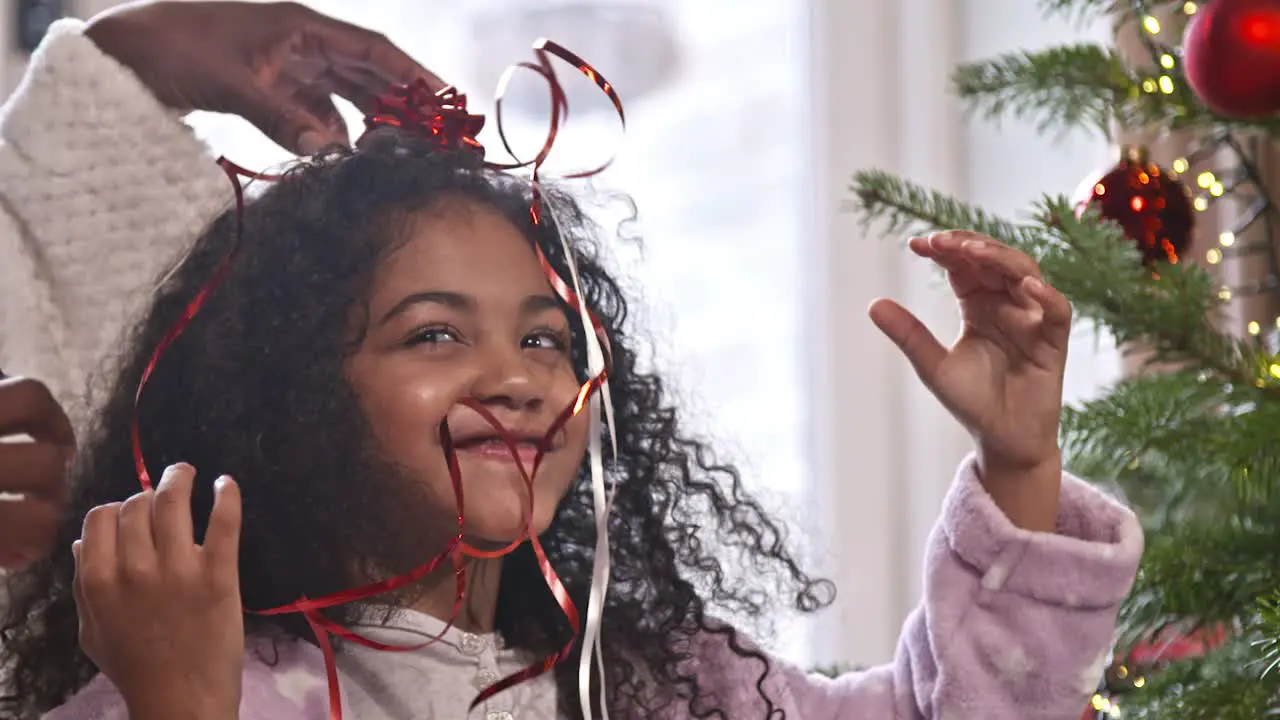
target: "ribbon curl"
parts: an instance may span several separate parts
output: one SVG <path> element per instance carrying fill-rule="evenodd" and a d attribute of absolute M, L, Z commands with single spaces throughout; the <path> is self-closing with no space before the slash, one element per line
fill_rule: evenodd
<path fill-rule="evenodd" d="M 611 350 L 605 327 L 585 303 L 573 254 L 552 211 L 547 214 L 561 245 L 570 276 L 567 281 L 555 270 L 540 243 L 533 242 L 540 266 L 558 297 L 580 314 L 586 333 L 588 378 L 539 443 L 532 468 L 524 468 L 515 439 L 483 405 L 471 399 L 460 401 L 490 423 L 511 452 L 528 495 L 521 536 L 498 551 L 476 549 L 464 540 L 464 498 L 461 473 L 447 422 L 443 420 L 437 432 L 447 460 L 457 508 L 457 529 L 441 553 L 404 574 L 318 598 L 304 598 L 278 607 L 244 612 L 265 616 L 301 613 L 312 629 L 324 659 L 329 695 L 331 720 L 343 720 L 336 663 L 330 635 L 377 650 L 403 652 L 424 648 L 439 640 L 453 626 L 464 602 L 466 583 L 466 557 L 491 558 L 508 554 L 526 541 L 531 544 L 544 579 L 573 630 L 571 639 L 556 653 L 482 690 L 470 705 L 473 709 L 495 694 L 544 673 L 568 659 L 580 635 L 584 645 L 579 670 L 579 700 L 584 717 L 590 717 L 591 662 L 594 656 L 600 676 L 599 708 L 608 718 L 600 628 L 610 569 L 608 521 L 613 499 L 604 478 L 601 424 L 607 428 L 615 458 L 617 453 L 613 410 L 608 381 Z M 533 480 L 554 435 L 583 410 L 590 411 L 592 425 L 589 454 L 597 537 L 585 632 L 578 611 L 533 530 Z M 552 57 L 567 62 L 596 85 L 611 101 L 624 128 L 625 115 L 620 98 L 610 83 L 585 60 L 552 41 L 540 39 L 532 45 L 536 61 L 512 65 L 501 77 L 495 97 L 496 130 L 503 147 L 516 161 L 509 163 L 484 162 L 486 168 L 505 171 L 529 168 L 531 193 L 530 218 L 535 227 L 544 224 L 540 171 L 552 149 L 568 111 L 567 98 L 552 65 Z M 424 642 L 411 645 L 392 645 L 371 640 L 327 618 L 322 610 L 387 593 L 428 577 L 447 563 L 452 563 L 455 576 L 455 603 L 445 630 Z M 451 86 L 433 94 L 421 78 L 378 99 L 374 111 L 365 120 L 366 132 L 389 126 L 421 136 L 439 150 L 470 150 L 484 155 L 485 149 L 476 137 L 485 125 L 485 117 L 468 112 L 466 96 Z M 189 326 L 211 293 L 224 281 L 240 248 L 243 234 L 244 193 L 240 178 L 274 181 L 282 176 L 250 172 L 223 158 L 218 161 L 234 185 L 237 224 L 232 246 L 212 276 L 198 290 L 180 317 L 154 350 L 137 388 L 132 429 L 132 451 L 141 487 L 152 488 L 140 441 L 138 410 L 143 391 L 162 355 Z M 502 123 L 503 98 L 514 75 L 521 70 L 533 71 L 546 81 L 553 108 L 544 142 L 532 158 L 521 161 L 511 147 Z M 604 171 L 614 161 L 612 156 L 598 166 L 565 175 L 561 178 L 586 178 Z"/>

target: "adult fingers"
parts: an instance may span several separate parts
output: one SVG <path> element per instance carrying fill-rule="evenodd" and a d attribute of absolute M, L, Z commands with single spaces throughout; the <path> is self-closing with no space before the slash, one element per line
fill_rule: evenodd
<path fill-rule="evenodd" d="M 347 143 L 345 126 L 333 127 L 325 117 L 316 115 L 308 105 L 314 103 L 314 96 L 302 100 L 297 95 L 279 87 L 264 87 L 247 78 L 237 86 L 237 92 L 242 93 L 240 114 L 283 148 L 299 155 L 310 155 L 329 145 Z"/>
<path fill-rule="evenodd" d="M 438 91 L 447 85 L 444 81 L 412 58 L 382 34 L 316 12 L 310 12 L 303 27 L 304 46 L 314 48 L 320 55 L 340 64 L 351 64 L 370 70 L 382 77 L 386 84 L 407 84 L 422 78 L 433 91 Z"/>
<path fill-rule="evenodd" d="M 67 467 L 73 455 L 71 449 L 46 442 L 0 442 L 0 492 L 31 495 L 56 503 L 64 502 L 67 496 L 66 479 Z"/>
<path fill-rule="evenodd" d="M 0 380 L 0 437 L 21 434 L 25 434 L 37 439 L 68 447 L 75 447 L 75 436 L 69 419 L 46 385 L 34 379 L 19 377 L 6 377 Z"/>
<path fill-rule="evenodd" d="M 48 552 L 57 533 L 61 517 L 61 505 L 38 497 L 27 496 L 14 500 L 0 500 L 0 567 L 11 570 L 23 567 L 43 557 Z"/>

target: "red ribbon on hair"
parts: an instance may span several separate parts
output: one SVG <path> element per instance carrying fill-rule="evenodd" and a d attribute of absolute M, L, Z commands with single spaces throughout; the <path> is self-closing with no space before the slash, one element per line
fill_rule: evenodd
<path fill-rule="evenodd" d="M 464 556 L 490 558 L 505 555 L 527 540 L 532 546 L 545 582 L 568 619 L 574 633 L 560 651 L 482 690 L 470 705 L 474 707 L 501 691 L 546 672 L 569 657 L 580 633 L 579 613 L 531 527 L 533 512 L 533 480 L 552 438 L 571 419 L 584 410 L 591 395 L 599 390 L 608 376 L 609 341 L 602 322 L 588 310 L 593 332 L 599 337 L 606 354 L 606 369 L 583 383 L 574 399 L 564 408 L 540 443 L 531 469 L 524 468 L 515 439 L 484 406 L 471 399 L 461 401 L 493 426 L 512 454 L 529 495 L 521 536 L 499 551 L 483 551 L 464 541 L 464 499 L 461 474 L 447 422 L 441 422 L 439 437 L 447 459 L 457 507 L 457 531 L 439 554 L 407 573 L 318 598 L 302 598 L 282 606 L 245 612 L 265 616 L 300 612 L 311 626 L 323 655 L 329 691 L 331 720 L 343 720 L 336 664 L 330 634 L 373 649 L 389 651 L 413 651 L 434 643 L 451 628 L 462 606 L 466 588 Z M 324 616 L 322 610 L 384 594 L 421 580 L 439 570 L 447 561 L 453 564 L 455 576 L 455 603 L 449 622 L 441 633 L 425 642 L 407 646 L 391 645 L 366 638 Z M 376 102 L 375 111 L 366 118 L 366 130 L 389 126 L 426 137 L 440 150 L 470 149 L 483 154 L 485 149 L 476 137 L 485 124 L 485 117 L 467 112 L 466 96 L 450 86 L 433 94 L 422 79 L 396 88 Z M 539 171 L 551 151 L 568 110 L 567 99 L 552 66 L 552 56 L 571 64 L 607 95 L 625 129 L 625 115 L 620 98 L 609 82 L 586 61 L 554 42 L 542 38 L 533 44 L 536 61 L 512 65 L 500 80 L 495 100 L 496 130 L 506 151 L 516 158 L 504 131 L 502 120 L 503 97 L 514 73 L 522 69 L 533 71 L 546 80 L 552 103 L 552 113 L 544 142 L 532 159 L 510 163 L 484 163 L 493 170 L 530 169 L 532 194 L 530 217 L 535 226 L 543 224 Z M 131 431 L 134 462 L 141 486 L 150 489 L 153 484 L 145 463 L 139 432 L 138 407 L 144 389 L 162 355 L 189 326 L 209 296 L 225 279 L 242 243 L 244 196 L 240 177 L 272 181 L 281 177 L 250 172 L 223 158 L 218 161 L 235 186 L 237 226 L 231 249 L 210 278 L 200 287 L 180 318 L 156 346 L 139 382 Z M 533 243 L 540 263 L 549 283 L 564 302 L 577 310 L 586 303 L 554 269 L 540 243 Z M 560 177 L 583 178 L 600 173 L 612 163 L 612 157 L 599 166 Z"/>

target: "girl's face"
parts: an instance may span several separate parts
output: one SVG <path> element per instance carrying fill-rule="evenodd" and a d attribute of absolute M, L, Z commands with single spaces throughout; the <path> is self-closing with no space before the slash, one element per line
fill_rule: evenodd
<path fill-rule="evenodd" d="M 346 370 L 382 451 L 407 477 L 420 485 L 438 516 L 429 519 L 430 525 L 447 527 L 456 520 L 456 502 L 437 427 L 446 418 L 456 447 L 465 496 L 465 533 L 472 544 L 506 544 L 520 535 L 529 497 L 515 461 L 490 424 L 460 401 L 471 398 L 489 410 L 520 443 L 517 447 L 527 470 L 532 470 L 535 446 L 565 407 L 575 399 L 579 386 L 570 357 L 570 323 L 541 269 L 529 239 L 497 211 L 476 203 L 450 203 L 448 207 L 419 215 L 412 221 L 407 241 L 387 256 L 375 273 L 368 305 L 367 331 Z M 533 533 L 543 533 L 578 473 L 590 431 L 587 412 L 572 418 L 551 442 L 533 482 Z"/>

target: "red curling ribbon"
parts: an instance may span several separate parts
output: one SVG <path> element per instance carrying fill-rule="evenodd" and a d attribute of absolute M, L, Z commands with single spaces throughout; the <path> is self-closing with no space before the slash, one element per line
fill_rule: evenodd
<path fill-rule="evenodd" d="M 466 96 L 450 85 L 433 93 L 422 78 L 412 83 L 394 88 L 389 95 L 376 99 L 374 111 L 365 120 L 367 131 L 382 126 L 389 126 L 416 133 L 430 140 L 436 148 L 442 150 L 471 149 L 483 154 L 485 150 L 476 138 L 486 122 L 483 116 L 470 114 L 466 109 Z"/>
<path fill-rule="evenodd" d="M 424 648 L 439 640 L 454 624 L 465 599 L 466 577 L 464 557 L 493 558 L 507 554 L 527 540 L 533 548 L 541 574 L 572 627 L 571 637 L 560 651 L 509 676 L 482 690 L 470 705 L 473 709 L 499 692 L 549 671 L 569 657 L 580 633 L 580 615 L 532 528 L 534 495 L 533 480 L 555 436 L 568 421 L 586 409 L 589 398 L 602 387 L 609 373 L 610 344 L 605 328 L 568 283 L 554 269 L 539 243 L 534 243 L 540 266 L 557 295 L 570 307 L 586 312 L 605 352 L 605 369 L 582 384 L 573 401 L 561 412 L 538 444 L 532 468 L 525 468 L 513 436 L 484 405 L 468 398 L 460 402 L 489 422 L 512 454 L 528 495 L 520 537 L 501 550 L 489 551 L 472 546 L 464 541 L 464 498 L 459 464 L 447 423 L 442 421 L 438 434 L 447 459 L 457 507 L 457 531 L 441 552 L 426 563 L 395 577 L 317 598 L 304 597 L 279 607 L 244 612 L 265 616 L 300 612 L 311 627 L 323 656 L 329 692 L 331 720 L 343 720 L 339 680 L 330 635 L 377 650 L 401 652 Z M 530 168 L 532 197 L 530 216 L 534 225 L 541 225 L 540 169 L 551 151 L 568 111 L 567 99 L 551 64 L 552 56 L 568 62 L 600 88 L 612 102 L 625 129 L 625 112 L 613 86 L 582 58 L 553 42 L 542 38 L 532 45 L 538 63 L 523 63 L 510 67 L 501 80 L 494 100 L 498 135 L 505 149 L 516 159 L 513 163 L 484 163 L 493 170 Z M 371 640 L 323 616 L 322 610 L 386 593 L 426 578 L 448 561 L 455 567 L 455 600 L 451 617 L 441 634 L 414 645 L 393 645 Z M 433 94 L 421 79 L 379 98 L 366 121 L 367 132 L 386 125 L 419 134 L 441 150 L 469 149 L 484 154 L 484 146 L 475 138 L 486 123 L 484 117 L 467 112 L 465 95 L 450 86 Z M 218 161 L 231 180 L 235 191 L 237 227 L 231 248 L 210 279 L 200 287 L 180 318 L 156 346 L 138 385 L 132 431 L 133 454 L 140 483 L 145 488 L 153 487 L 142 453 L 137 413 L 142 392 L 162 355 L 188 327 L 209 296 L 224 281 L 239 250 L 243 232 L 244 197 L 240 177 L 274 181 L 281 177 L 250 172 L 222 158 Z M 547 82 L 553 109 L 544 143 L 531 160 L 521 161 L 511 149 L 500 118 L 503 99 L 511 78 L 520 68 L 535 72 Z M 613 162 L 612 156 L 599 166 L 560 176 L 564 178 L 585 178 L 602 172 Z"/>
<path fill-rule="evenodd" d="M 242 220 L 244 204 L 243 187 L 239 179 L 241 176 L 252 179 L 271 181 L 279 180 L 280 176 L 252 172 L 236 165 L 224 157 L 217 161 L 232 183 L 236 203 L 237 225 L 230 249 L 215 271 L 212 277 L 203 284 L 184 309 L 183 315 L 168 331 L 155 348 L 141 377 L 135 396 L 135 409 L 131 429 L 132 453 L 140 483 L 144 489 L 152 489 L 153 483 L 146 467 L 141 445 L 137 410 L 144 389 L 162 355 L 187 328 L 213 291 L 224 281 L 237 254 L 242 240 Z"/>

